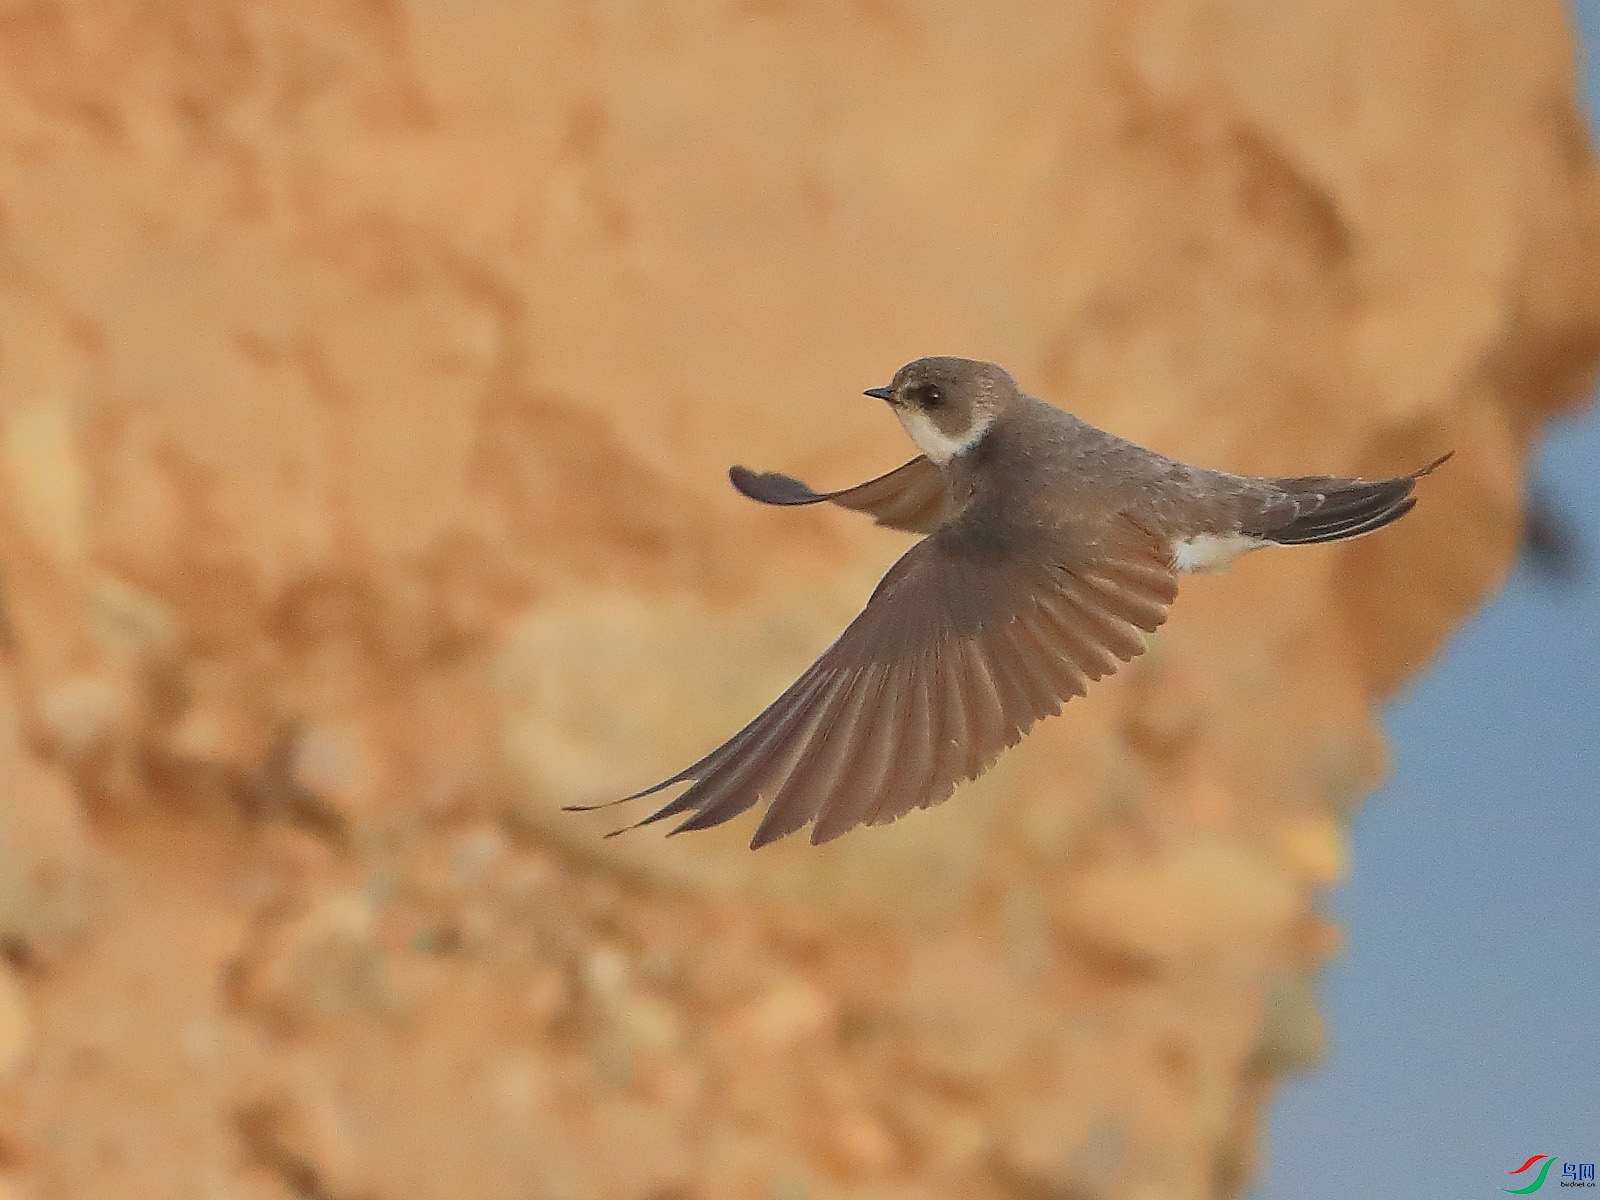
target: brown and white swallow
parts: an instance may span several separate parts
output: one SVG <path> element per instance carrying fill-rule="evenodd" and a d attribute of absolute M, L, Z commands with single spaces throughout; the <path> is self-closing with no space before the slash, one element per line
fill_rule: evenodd
<path fill-rule="evenodd" d="M 818 493 L 792 477 L 732 467 L 729 478 L 741 493 L 762 503 L 789 506 L 827 502 L 871 515 L 878 524 L 924 536 L 886 573 L 861 613 L 827 651 L 763 712 L 720 747 L 670 778 L 611 804 L 638 799 L 683 782 L 692 786 L 632 827 L 684 815 L 672 833 L 718 826 L 765 800 L 767 808 L 750 844 L 755 849 L 811 823 L 811 843 L 824 843 L 861 824 L 883 824 L 946 800 L 959 782 L 975 778 L 1035 724 L 1145 649 L 1145 638 L 1165 621 L 1182 573 L 1217 570 L 1257 547 L 1333 542 L 1378 530 L 1412 510 L 1414 482 L 1442 464 L 1449 454 L 1411 474 L 1377 481 L 1329 476 L 1261 479 L 1190 466 L 1130 443 L 1028 394 L 998 365 L 952 357 L 929 357 L 902 366 L 889 386 L 864 393 L 887 403 L 922 454 L 887 475 L 841 491 Z"/>

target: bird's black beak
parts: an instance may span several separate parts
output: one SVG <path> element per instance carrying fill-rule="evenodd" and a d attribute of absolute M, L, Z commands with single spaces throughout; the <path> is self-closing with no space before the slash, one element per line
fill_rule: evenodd
<path fill-rule="evenodd" d="M 864 395 L 886 401 L 891 401 L 893 397 L 893 392 L 891 388 L 887 387 L 879 387 L 865 390 Z"/>

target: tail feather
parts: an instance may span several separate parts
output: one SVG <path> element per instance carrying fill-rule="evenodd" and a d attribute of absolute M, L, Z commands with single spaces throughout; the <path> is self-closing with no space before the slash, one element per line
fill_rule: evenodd
<path fill-rule="evenodd" d="M 1417 471 L 1403 476 L 1374 481 L 1328 477 L 1310 477 L 1274 480 L 1291 502 L 1287 511 L 1277 505 L 1263 514 L 1263 528 L 1247 532 L 1266 541 L 1287 546 L 1337 541 L 1361 535 L 1392 523 L 1413 509 L 1417 501 L 1411 494 L 1418 479 L 1434 471 L 1452 456 L 1447 454 Z"/>

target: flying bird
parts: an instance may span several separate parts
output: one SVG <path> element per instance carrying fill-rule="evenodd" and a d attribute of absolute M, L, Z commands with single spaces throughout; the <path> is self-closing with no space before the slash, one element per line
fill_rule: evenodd
<path fill-rule="evenodd" d="M 680 816 L 673 834 L 719 825 L 766 801 L 751 847 L 758 848 L 810 824 L 812 844 L 824 843 L 861 824 L 882 824 L 946 800 L 959 782 L 975 778 L 1039 721 L 1138 654 L 1169 613 L 1181 573 L 1219 570 L 1243 553 L 1268 545 L 1306 545 L 1357 537 L 1390 524 L 1414 507 L 1413 487 L 1451 455 L 1407 475 L 1372 481 L 1332 476 L 1257 478 L 1190 466 L 1127 442 L 1027 393 L 998 365 L 953 357 L 928 357 L 901 367 L 889 385 L 864 392 L 887 403 L 921 454 L 885 476 L 839 491 L 818 493 L 796 479 L 734 466 L 729 479 L 743 495 L 767 505 L 792 506 L 826 502 L 870 515 L 879 525 L 924 536 L 882 578 L 864 609 L 822 656 L 744 729 L 686 769 L 629 797 L 568 810 L 585 811 L 639 799 L 683 783 L 688 789 L 628 829 Z"/>

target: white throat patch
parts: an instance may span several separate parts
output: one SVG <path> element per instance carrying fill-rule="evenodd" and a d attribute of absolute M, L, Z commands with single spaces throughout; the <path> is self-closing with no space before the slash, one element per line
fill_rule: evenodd
<path fill-rule="evenodd" d="M 992 413 L 982 413 L 963 437 L 948 436 L 940 430 L 925 411 L 907 406 L 896 406 L 893 411 L 912 441 L 929 460 L 938 465 L 944 465 L 957 455 L 973 447 L 984 435 L 994 418 Z"/>

